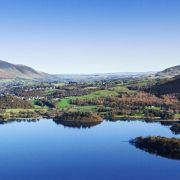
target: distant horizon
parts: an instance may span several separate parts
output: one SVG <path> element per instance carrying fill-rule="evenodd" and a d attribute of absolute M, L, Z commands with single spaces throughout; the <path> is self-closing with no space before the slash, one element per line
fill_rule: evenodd
<path fill-rule="evenodd" d="M 180 1 L 178 0 L 121 0 L 66 0 L 33 0 L 29 1 L 15 0 L 0 0 L 0 13 L 1 29 L 0 27 L 1 41 L 0 45 L 1 53 L 1 58 L 15 64 L 24 64 L 38 70 L 53 74 L 84 74 L 116 72 L 138 72 L 157 71 L 165 69 L 169 67 L 178 65 L 180 61 Z"/>
<path fill-rule="evenodd" d="M 100 72 L 84 73 L 67 73 L 69 72 L 63 73 L 51 73 L 41 70 L 39 70 L 35 68 L 32 66 L 30 66 L 26 64 L 12 63 L 12 62 L 1 59 L 0 60 L 1 61 L 2 61 L 12 64 L 16 65 L 20 65 L 27 66 L 39 72 L 48 73 L 48 74 L 57 75 L 92 75 L 107 74 L 116 74 L 121 73 L 119 74 L 123 73 L 122 74 L 130 73 L 134 74 L 139 73 L 154 73 L 162 71 L 168 68 L 175 67 L 175 66 L 179 66 L 179 64 L 178 64 L 174 66 L 170 66 L 166 68 L 155 71 L 148 70 L 146 71 L 120 71 L 110 72 L 112 71 L 106 72 Z"/>

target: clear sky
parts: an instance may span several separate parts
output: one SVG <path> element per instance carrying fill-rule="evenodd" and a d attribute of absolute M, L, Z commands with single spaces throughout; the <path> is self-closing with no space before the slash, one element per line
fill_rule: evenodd
<path fill-rule="evenodd" d="M 0 0 L 0 59 L 18 64 L 23 64 L 31 66 L 38 70 L 56 74 L 63 73 L 92 73 L 97 72 L 101 73 L 106 72 L 154 71 L 163 69 L 167 67 L 180 64 L 180 0 L 28 0 Z"/>

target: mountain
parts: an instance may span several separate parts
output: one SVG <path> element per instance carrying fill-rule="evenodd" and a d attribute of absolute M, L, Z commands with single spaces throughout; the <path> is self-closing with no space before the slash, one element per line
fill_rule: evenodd
<path fill-rule="evenodd" d="M 136 78 L 140 78 L 147 77 L 152 79 L 153 78 L 171 78 L 175 76 L 180 75 L 180 65 L 178 66 L 172 67 L 165 70 L 157 73 L 153 72 L 123 72 L 119 73 L 119 72 L 115 73 L 111 73 L 93 74 L 65 74 L 53 75 L 42 72 L 37 71 L 34 69 L 30 67 L 23 65 L 9 63 L 5 61 L 0 60 L 0 79 L 20 79 L 31 80 L 46 81 L 50 81 L 75 82 L 93 81 L 106 80 L 123 79 Z"/>
<path fill-rule="evenodd" d="M 47 74 L 48 73 L 39 72 L 35 70 L 34 69 L 27 66 L 21 65 L 12 64 L 5 61 L 0 60 L 0 79 L 14 79 L 18 78 L 19 79 L 36 80 L 42 80 L 51 78 L 51 75 Z"/>
<path fill-rule="evenodd" d="M 164 70 L 160 72 L 156 73 L 155 77 L 156 75 L 156 77 L 165 78 L 170 78 L 180 75 L 180 65 L 172 67 L 171 67 Z"/>
<path fill-rule="evenodd" d="M 147 91 L 150 91 L 152 93 L 159 94 L 157 95 L 172 94 L 179 94 L 180 96 L 180 75 L 178 76 L 177 76 L 160 84 L 158 84 L 152 87 Z"/>
<path fill-rule="evenodd" d="M 73 81 L 77 82 L 90 81 L 109 80 L 125 78 L 133 78 L 140 77 L 144 75 L 150 74 L 152 73 L 137 72 L 131 73 L 133 72 L 114 73 L 90 74 L 68 74 L 52 75 L 45 73 L 37 71 L 34 69 L 30 67 L 22 65 L 8 63 L 8 62 L 0 60 L 0 79 L 21 79 L 32 80 L 51 81 L 56 81 L 69 82 Z"/>

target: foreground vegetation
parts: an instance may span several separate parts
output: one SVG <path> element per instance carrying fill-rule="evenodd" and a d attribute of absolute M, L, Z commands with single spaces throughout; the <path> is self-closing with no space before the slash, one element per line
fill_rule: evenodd
<path fill-rule="evenodd" d="M 144 119 L 148 121 L 157 120 L 176 120 L 180 119 L 180 102 L 177 94 L 169 94 L 157 95 L 149 92 L 150 87 L 154 87 L 156 83 L 161 83 L 157 80 L 143 79 L 131 79 L 110 80 L 106 81 L 86 82 L 78 82 L 80 83 L 72 82 L 67 83 L 53 82 L 18 84 L 11 86 L 4 86 L 5 90 L 5 93 L 1 93 L 0 100 L 0 120 L 23 119 L 30 118 L 35 119 L 43 117 L 50 118 L 54 118 L 58 117 L 61 118 L 71 117 L 73 112 L 73 119 L 79 119 L 83 122 L 84 117 L 77 115 L 80 114 L 94 114 L 103 119 L 115 120 L 128 119 L 132 120 L 139 119 Z M 91 116 L 92 121 L 93 123 L 95 117 Z"/>

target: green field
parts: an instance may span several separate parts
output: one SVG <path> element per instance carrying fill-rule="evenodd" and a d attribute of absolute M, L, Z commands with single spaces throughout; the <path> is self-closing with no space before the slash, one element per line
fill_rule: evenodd
<path fill-rule="evenodd" d="M 175 116 L 176 118 L 180 118 L 180 114 L 176 114 Z"/>
<path fill-rule="evenodd" d="M 61 108 L 65 108 L 70 106 L 70 104 L 71 100 L 69 98 L 65 98 L 63 99 L 59 102 L 58 103 L 58 107 Z"/>
<path fill-rule="evenodd" d="M 5 113 L 16 113 L 30 111 L 34 111 L 34 109 L 7 109 L 6 108 Z"/>
<path fill-rule="evenodd" d="M 111 90 L 98 90 L 98 91 L 91 93 L 87 95 L 79 96 L 74 96 L 65 98 L 59 101 L 61 102 L 58 102 L 58 106 L 59 108 L 63 108 L 70 107 L 71 105 L 71 100 L 80 99 L 91 99 L 101 97 L 113 96 L 117 96 L 119 94 L 114 90 L 115 91 Z M 83 109 L 83 106 L 82 107 Z M 91 107 L 92 109 L 92 106 Z"/>
<path fill-rule="evenodd" d="M 71 98 L 73 99 L 89 99 L 101 97 L 112 96 L 117 96 L 118 94 L 116 91 L 112 90 L 100 90 L 96 91 L 87 95 L 81 96 L 77 96 Z"/>
<path fill-rule="evenodd" d="M 118 86 L 111 88 L 111 90 L 117 93 L 121 93 L 128 92 L 128 93 L 135 92 L 133 91 L 128 89 L 126 86 L 118 85 Z"/>
<path fill-rule="evenodd" d="M 131 119 L 131 118 L 134 119 L 144 119 L 144 114 L 137 114 L 133 115 L 116 115 L 115 118 L 116 119 L 126 118 Z"/>
<path fill-rule="evenodd" d="M 74 107 L 81 110 L 82 109 L 96 109 L 98 107 L 94 105 L 90 106 L 76 106 Z"/>
<path fill-rule="evenodd" d="M 63 99 L 59 102 L 58 103 L 58 107 L 60 108 L 64 108 L 71 107 L 71 106 L 76 109 L 94 109 L 98 106 L 81 106 L 71 105 L 71 99 L 73 99 L 73 97 L 69 98 L 65 98 Z"/>

